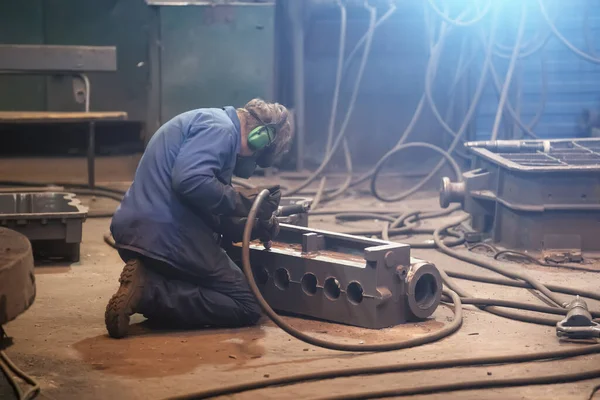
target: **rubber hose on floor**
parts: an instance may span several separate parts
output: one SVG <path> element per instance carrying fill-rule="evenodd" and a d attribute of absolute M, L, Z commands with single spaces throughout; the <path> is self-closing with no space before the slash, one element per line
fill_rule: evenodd
<path fill-rule="evenodd" d="M 329 396 L 318 398 L 321 400 L 343 400 L 366 399 L 373 399 L 402 396 L 409 396 L 421 394 L 428 394 L 449 392 L 453 391 L 513 387 L 536 385 L 545 385 L 563 383 L 568 383 L 600 378 L 600 369 L 573 373 L 563 373 L 551 375 L 538 376 L 484 380 L 485 379 L 444 384 L 436 384 L 407 388 L 376 390 L 337 396 Z"/>
<path fill-rule="evenodd" d="M 0 351 L 0 368 L 13 388 L 19 400 L 29 400 L 35 398 L 40 392 L 40 384 L 32 377 L 19 368 L 8 356 L 4 351 Z M 24 393 L 18 382 L 14 379 L 13 374 L 21 379 L 30 386 Z"/>
<path fill-rule="evenodd" d="M 532 289 L 534 288 L 526 282 L 498 277 L 490 277 L 454 271 L 446 271 L 447 275 L 453 278 L 472 281 L 504 286 Z M 595 300 L 600 301 L 600 293 L 587 290 L 568 287 L 567 286 L 548 284 L 543 284 L 549 289 L 555 292 L 565 294 L 582 297 Z"/>
<path fill-rule="evenodd" d="M 169 400 L 184 400 L 201 399 L 238 394 L 243 392 L 279 386 L 346 377 L 384 374 L 414 371 L 423 371 L 462 367 L 485 366 L 501 364 L 512 364 L 569 358 L 600 353 L 600 344 L 595 345 L 524 354 L 522 353 L 497 356 L 491 356 L 415 362 L 411 363 L 393 364 L 365 367 L 345 368 L 326 371 L 314 371 L 301 374 L 265 379 L 206 390 L 191 394 L 169 398 Z"/>
<path fill-rule="evenodd" d="M 454 258 L 467 262 L 471 264 L 480 266 L 487 269 L 510 278 L 522 280 L 527 282 L 534 288 L 544 295 L 559 307 L 563 307 L 565 302 L 561 299 L 544 285 L 528 274 L 512 269 L 505 268 L 496 263 L 474 257 L 469 254 L 463 254 L 453 250 L 446 246 L 441 239 L 442 232 L 466 220 L 470 216 L 467 216 L 458 221 L 451 222 L 435 230 L 434 235 L 434 240 L 441 251 Z"/>

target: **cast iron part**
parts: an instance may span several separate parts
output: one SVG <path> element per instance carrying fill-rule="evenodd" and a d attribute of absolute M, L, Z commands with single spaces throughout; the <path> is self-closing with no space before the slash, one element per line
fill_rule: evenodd
<path fill-rule="evenodd" d="M 71 261 L 75 262 L 79 261 L 80 251 L 80 244 L 82 237 L 82 225 L 87 216 L 88 208 L 81 205 L 75 194 L 62 192 L 38 192 L 34 193 L 0 193 L 0 225 L 14 230 L 24 235 L 31 241 L 34 255 L 39 255 L 55 257 L 66 257 Z"/>
<path fill-rule="evenodd" d="M 491 238 L 493 243 L 502 247 L 524 251 L 545 251 L 571 253 L 600 252 L 600 243 L 597 239 L 600 216 L 600 191 L 594 189 L 600 186 L 600 139 L 561 139 L 555 140 L 473 142 L 466 146 L 473 155 L 472 170 L 463 173 L 463 182 L 457 184 L 444 177 L 440 192 L 440 203 L 444 208 L 453 203 L 460 203 L 464 211 L 470 213 L 473 229 Z"/>
<path fill-rule="evenodd" d="M 565 318 L 561 321 L 557 323 L 556 330 L 557 337 L 562 337 L 570 339 L 581 339 L 600 338 L 600 325 L 592 320 L 592 316 L 588 310 L 587 303 L 578 296 L 565 307 L 569 310 Z"/>
<path fill-rule="evenodd" d="M 439 305 L 442 291 L 442 280 L 438 270 L 433 264 L 410 256 L 410 246 L 408 245 L 289 225 L 281 224 L 281 232 L 269 250 L 265 249 L 262 244 L 255 242 L 251 244 L 250 255 L 256 281 L 268 303 L 276 310 L 341 323 L 368 328 L 383 328 L 429 317 Z M 241 248 L 239 244 L 229 248 L 228 252 L 233 260 L 241 260 Z"/>

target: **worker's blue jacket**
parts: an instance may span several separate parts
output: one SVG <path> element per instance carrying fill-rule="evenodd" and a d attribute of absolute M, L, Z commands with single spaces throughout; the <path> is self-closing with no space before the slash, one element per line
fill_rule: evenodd
<path fill-rule="evenodd" d="M 214 233 L 207 221 L 206 215 L 230 215 L 234 211 L 236 194 L 230 184 L 240 144 L 240 122 L 233 106 L 222 109 L 200 109 L 187 112 L 177 116 L 162 126 L 151 139 L 139 164 L 132 184 L 112 220 L 111 231 L 118 248 L 134 251 L 148 257 L 167 262 L 179 269 L 187 270 L 200 268 L 210 275 L 210 266 L 223 256 L 218 245 L 207 245 L 207 241 L 215 241 Z"/>

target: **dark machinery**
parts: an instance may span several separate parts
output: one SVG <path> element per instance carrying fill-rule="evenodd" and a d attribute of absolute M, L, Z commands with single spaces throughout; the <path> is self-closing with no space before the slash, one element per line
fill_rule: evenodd
<path fill-rule="evenodd" d="M 80 253 L 80 244 L 82 237 L 82 225 L 86 218 L 87 210 L 72 193 L 56 192 L 38 192 L 34 193 L 0 193 L 0 225 L 22 233 L 32 242 L 34 254 L 46 257 L 65 257 L 74 262 L 79 261 Z"/>
<path fill-rule="evenodd" d="M 442 280 L 438 270 L 433 264 L 411 257 L 408 245 L 284 224 L 281 224 L 281 233 L 268 251 L 260 242 L 252 243 L 250 255 L 255 278 L 265 299 L 277 310 L 367 328 L 383 328 L 429 317 L 439 305 L 442 291 Z M 241 245 L 234 245 L 228 251 L 234 261 L 241 259 Z"/>
<path fill-rule="evenodd" d="M 495 244 L 511 249 L 577 255 L 583 251 L 591 253 L 600 251 L 600 243 L 597 239 L 600 231 L 600 193 L 597 189 L 600 184 L 600 139 L 580 139 L 574 140 L 555 140 L 473 142 L 466 144 L 473 156 L 472 170 L 464 173 L 460 182 L 453 182 L 444 177 L 440 193 L 440 205 L 447 207 L 452 203 L 459 203 L 472 216 L 472 228 L 490 237 Z"/>

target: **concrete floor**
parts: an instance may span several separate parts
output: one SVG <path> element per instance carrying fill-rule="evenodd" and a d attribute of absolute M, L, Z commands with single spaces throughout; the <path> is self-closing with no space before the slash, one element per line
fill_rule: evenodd
<path fill-rule="evenodd" d="M 41 265 L 36 269 L 37 298 L 32 308 L 6 326 L 7 333 L 14 338 L 14 345 L 7 351 L 16 363 L 41 382 L 43 398 L 58 399 L 158 399 L 202 389 L 317 370 L 489 355 L 517 354 L 577 346 L 558 341 L 552 328 L 511 321 L 465 306 L 463 326 L 457 334 L 436 343 L 408 350 L 378 354 L 349 354 L 315 348 L 292 338 L 268 321 L 251 328 L 227 330 L 155 331 L 146 326 L 141 315 L 134 318 L 133 334 L 126 339 L 114 340 L 107 337 L 103 320 L 105 304 L 117 288 L 122 263 L 115 251 L 103 243 L 102 235 L 108 228 L 110 219 L 91 219 L 85 222 L 80 264 Z M 245 393 L 238 398 L 311 398 L 383 388 L 409 387 L 417 385 L 479 379 L 518 377 L 588 370 L 600 366 L 600 356 L 588 356 L 575 359 L 515 365 L 456 369 L 339 379 Z M 312 335 L 347 343 L 381 343 L 415 337 L 438 329 L 452 319 L 448 308 L 440 307 L 429 321 L 376 331 L 287 317 L 291 324 Z M 600 379 L 576 383 L 479 391 L 467 391 L 415 397 L 425 399 L 587 399 Z M 23 180 L 47 180 L 57 176 L 67 176 L 62 180 L 85 181 L 85 161 L 80 159 L 59 160 L 6 160 L 0 160 L 0 179 Z M 516 268 L 526 268 L 543 282 L 566 284 L 597 291 L 600 281 L 599 274 L 511 264 Z M 131 180 L 136 158 L 101 159 L 98 164 L 98 180 L 106 182 Z M 528 291 L 462 281 L 458 281 L 463 287 L 477 296 L 539 302 Z M 367 198 L 350 198 L 341 205 L 348 208 L 436 209 L 437 201 L 434 194 L 397 205 L 384 205 Z M 446 270 L 475 272 L 484 275 L 488 272 L 450 258 L 433 250 L 413 250 L 413 255 L 433 262 Z M 330 217 L 312 217 L 311 226 L 328 229 L 335 228 Z M 92 208 L 109 210 L 115 206 L 114 202 L 100 199 L 92 203 Z M 365 223 L 349 225 L 350 230 Z M 596 302 L 590 307 L 600 309 Z"/>

